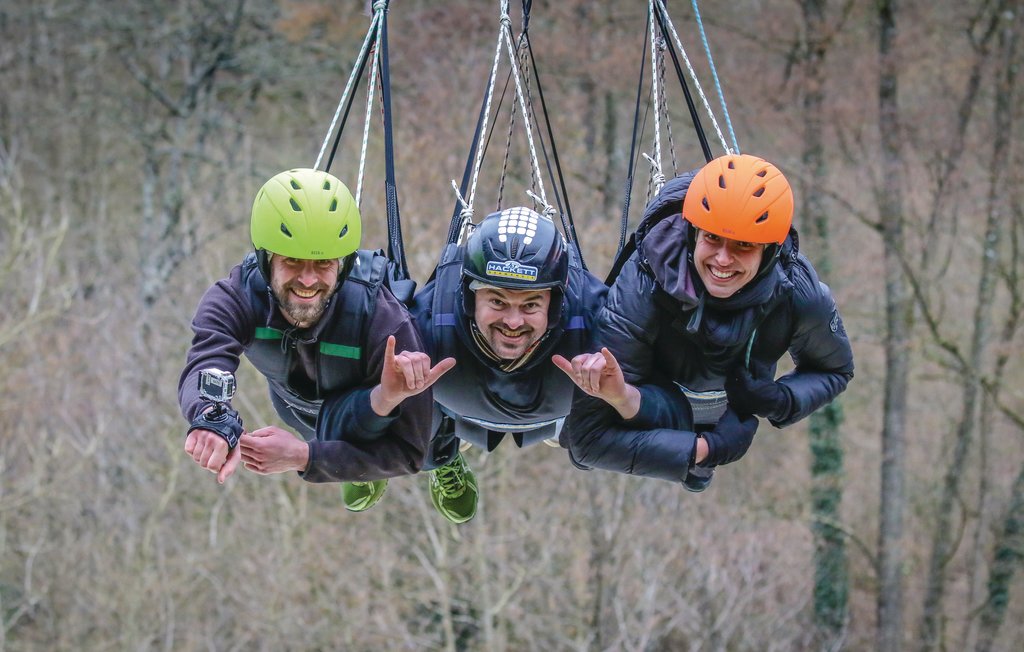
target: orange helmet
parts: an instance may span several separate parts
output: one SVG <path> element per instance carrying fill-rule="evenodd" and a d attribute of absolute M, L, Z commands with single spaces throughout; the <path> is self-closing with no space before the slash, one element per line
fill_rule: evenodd
<path fill-rule="evenodd" d="M 790 184 L 776 166 L 758 157 L 742 154 L 736 155 L 730 154 L 715 159 L 705 165 L 694 177 L 685 196 L 682 215 L 692 226 L 728 239 L 765 244 L 783 244 L 789 232 L 794 209 L 794 199 Z"/>

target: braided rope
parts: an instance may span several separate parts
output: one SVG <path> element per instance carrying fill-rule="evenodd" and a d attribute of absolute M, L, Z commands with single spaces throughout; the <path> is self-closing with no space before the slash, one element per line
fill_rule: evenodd
<path fill-rule="evenodd" d="M 357 188 L 355 196 L 356 207 L 360 207 L 362 189 L 364 174 L 369 131 L 372 118 L 372 112 L 377 82 L 382 35 L 382 30 L 378 30 L 373 53 L 371 73 L 368 82 L 366 108 L 357 180 Z M 375 6 L 383 0 L 378 0 Z"/>
<path fill-rule="evenodd" d="M 318 170 L 343 108 L 354 85 L 357 73 L 366 57 L 371 39 L 384 11 L 377 11 L 377 4 L 383 4 L 386 8 L 387 0 L 379 0 L 374 5 L 374 15 L 347 83 L 317 157 L 313 168 Z"/>
<path fill-rule="evenodd" d="M 516 88 L 516 95 L 523 119 L 529 147 L 532 171 L 535 176 L 540 196 L 544 205 L 548 204 L 533 136 L 530 118 L 525 99 L 516 52 L 513 44 L 510 23 L 503 23 L 502 37 L 505 43 L 511 66 Z"/>
<path fill-rule="evenodd" d="M 704 91 L 683 46 L 673 23 L 662 0 L 651 0 L 656 3 L 660 10 L 665 23 L 669 29 L 684 61 L 691 78 L 697 90 L 706 111 L 712 123 L 716 133 L 726 153 L 729 154 L 734 153 L 728 144 L 723 134 Z"/>
<path fill-rule="evenodd" d="M 463 197 L 455 180 L 453 179 L 451 184 L 456 196 L 458 202 L 462 205 L 462 209 L 459 214 L 460 220 L 459 235 L 455 244 L 462 244 L 472 225 L 473 209 Z"/>
<path fill-rule="evenodd" d="M 699 32 L 705 51 L 709 66 L 716 88 L 726 124 L 733 144 L 734 152 L 739 154 L 740 150 L 732 124 L 723 91 L 711 53 L 709 43 L 706 36 L 697 0 L 692 0 L 692 4 Z"/>
<path fill-rule="evenodd" d="M 657 63 L 658 59 L 658 40 L 655 36 L 654 0 L 649 0 L 648 5 L 648 25 L 651 35 L 650 45 L 651 51 L 651 63 L 652 83 L 651 90 L 654 107 L 654 154 L 653 158 L 646 156 L 652 163 L 652 175 L 655 168 L 661 170 L 661 110 L 662 102 L 659 92 L 658 67 Z M 655 183 L 654 194 L 660 192 L 662 184 Z"/>
<path fill-rule="evenodd" d="M 662 103 L 663 119 L 664 119 L 669 151 L 673 174 L 673 177 L 678 168 L 671 117 L 667 101 Z M 668 46 L 663 39 L 659 39 L 660 52 L 659 71 L 659 76 L 662 89 L 665 88 L 666 67 L 664 49 Z"/>
<path fill-rule="evenodd" d="M 494 83 L 500 58 L 504 29 L 512 24 L 508 12 L 508 0 L 503 0 L 501 9 L 499 33 L 496 45 L 489 81 L 483 118 L 480 133 L 486 135 L 494 91 Z M 463 202 L 464 206 L 463 212 L 472 217 L 475 198 L 483 156 L 483 147 L 478 145 L 473 168 L 469 196 L 467 200 Z"/>

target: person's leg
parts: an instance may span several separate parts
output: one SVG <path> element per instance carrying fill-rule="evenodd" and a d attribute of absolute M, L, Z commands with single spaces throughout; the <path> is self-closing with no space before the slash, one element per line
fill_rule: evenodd
<path fill-rule="evenodd" d="M 454 523 L 459 524 L 466 522 L 475 516 L 478 500 L 478 491 L 476 477 L 466 462 L 460 451 L 460 440 L 455 434 L 455 425 L 453 420 L 447 416 L 443 416 L 428 449 L 427 459 L 424 468 L 429 473 L 429 486 L 432 504 L 445 518 Z"/>

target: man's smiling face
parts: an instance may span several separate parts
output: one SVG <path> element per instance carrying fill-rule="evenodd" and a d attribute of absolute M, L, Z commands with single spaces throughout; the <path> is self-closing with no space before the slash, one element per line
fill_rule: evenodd
<path fill-rule="evenodd" d="M 504 360 L 513 360 L 521 356 L 544 335 L 548 327 L 548 310 L 551 298 L 551 290 L 515 290 L 493 287 L 484 287 L 476 290 L 474 318 L 479 330 L 495 354 Z"/>
<path fill-rule="evenodd" d="M 316 260 L 295 259 L 274 255 L 271 258 L 271 288 L 283 314 L 290 323 L 301 328 L 306 328 L 316 323 L 322 315 L 337 286 L 340 265 L 338 259 Z"/>

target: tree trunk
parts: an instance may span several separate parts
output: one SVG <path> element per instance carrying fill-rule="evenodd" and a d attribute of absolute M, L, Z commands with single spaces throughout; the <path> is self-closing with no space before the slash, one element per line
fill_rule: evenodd
<path fill-rule="evenodd" d="M 887 328 L 884 344 L 886 363 L 881 451 L 881 494 L 878 544 L 877 647 L 880 652 L 894 652 L 902 647 L 902 591 L 904 484 L 904 456 L 910 333 L 913 321 L 912 306 L 901 262 L 904 225 L 902 194 L 903 188 L 900 156 L 901 144 L 898 104 L 898 55 L 894 47 L 897 31 L 897 0 L 879 0 L 877 6 L 879 22 L 879 124 L 882 154 L 882 184 L 878 198 L 884 249 L 886 318 Z"/>
<path fill-rule="evenodd" d="M 999 245 L 1006 208 L 1004 187 L 1010 139 L 998 137 L 992 140 L 993 146 L 990 174 L 987 217 L 971 346 L 966 368 L 961 370 L 963 376 L 961 418 L 957 428 L 952 458 L 946 470 L 932 542 L 921 624 L 919 630 L 919 651 L 926 652 L 940 646 L 942 634 L 940 624 L 943 619 L 943 600 L 945 592 L 945 566 L 957 551 L 953 535 L 955 529 L 952 522 L 960 485 L 961 467 L 969 451 L 974 433 L 981 388 L 980 376 L 990 341 L 993 299 L 997 278 L 999 258 Z M 1010 63 L 1014 40 L 1012 36 L 1014 15 L 1012 11 L 1003 13 L 1005 22 L 1000 39 L 1003 56 L 1002 74 L 997 79 L 994 125 L 996 134 L 1009 134 L 1014 71 Z"/>
<path fill-rule="evenodd" d="M 835 401 L 810 416 L 812 530 L 815 541 L 815 574 L 813 592 L 815 619 L 828 639 L 833 640 L 840 636 L 846 622 L 849 584 L 845 541 L 840 530 L 831 524 L 841 521 L 840 509 L 842 497 L 843 453 L 840 428 L 843 417 L 841 406 Z M 803 49 L 803 94 L 804 149 L 802 157 L 806 175 L 801 194 L 803 209 L 802 223 L 811 226 L 812 244 L 818 271 L 826 282 L 830 282 L 831 260 L 827 247 L 829 240 L 828 222 L 822 191 L 827 177 L 823 144 L 824 60 L 827 50 L 828 28 L 824 19 L 826 0 L 805 0 L 801 3 L 806 37 Z"/>

